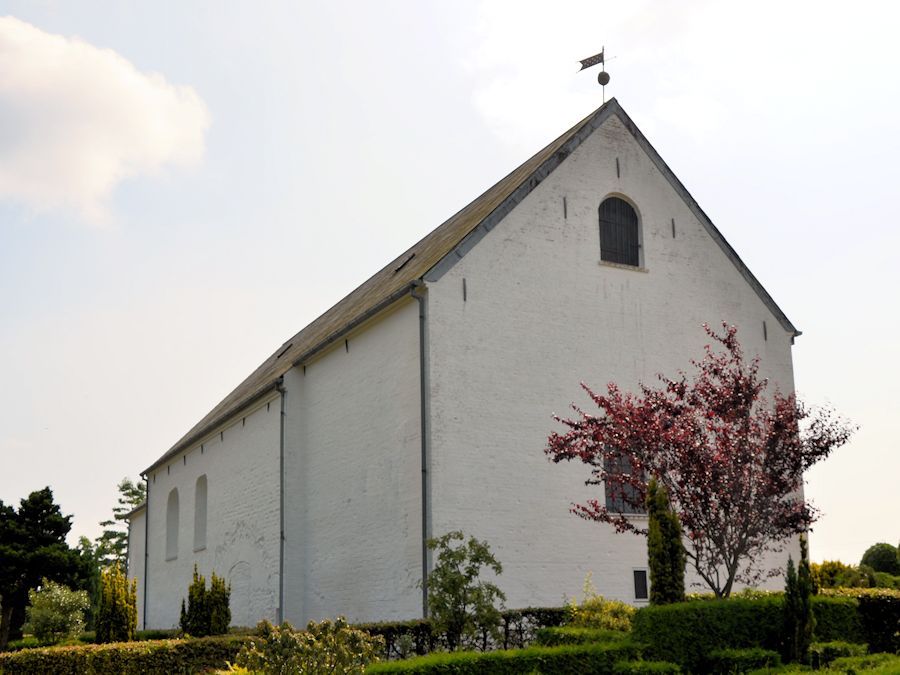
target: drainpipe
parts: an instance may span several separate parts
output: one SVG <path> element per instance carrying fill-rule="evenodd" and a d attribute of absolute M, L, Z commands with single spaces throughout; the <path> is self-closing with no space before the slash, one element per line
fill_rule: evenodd
<path fill-rule="evenodd" d="M 149 501 L 150 483 L 149 476 L 145 474 L 140 474 L 145 483 L 145 521 L 144 554 L 142 614 L 143 612 L 142 625 L 143 630 L 147 630 L 147 600 L 148 596 L 147 591 L 149 573 L 149 550 L 148 545 L 149 539 L 148 535 L 149 531 L 149 520 L 150 506 Z"/>
<path fill-rule="evenodd" d="M 430 488 L 428 470 L 428 423 L 427 410 L 428 394 L 427 345 L 426 341 L 427 299 L 426 287 L 422 280 L 413 281 L 413 286 L 411 294 L 418 302 L 419 308 L 419 352 L 420 374 L 420 389 L 421 483 L 421 549 L 422 563 L 421 571 L 422 609 L 423 617 L 428 618 L 428 597 L 427 584 L 429 571 L 428 562 L 428 548 L 427 543 L 430 536 L 429 509 L 428 510 Z"/>
<path fill-rule="evenodd" d="M 285 442 L 286 397 L 287 391 L 284 385 L 284 377 L 280 376 L 276 382 L 276 389 L 280 395 L 280 427 L 279 450 L 279 517 L 280 521 L 279 546 L 279 579 L 277 622 L 280 626 L 284 620 L 284 562 L 285 540 L 285 523 L 284 504 L 285 500 L 284 487 L 285 483 L 284 479 L 285 463 L 284 452 Z"/>

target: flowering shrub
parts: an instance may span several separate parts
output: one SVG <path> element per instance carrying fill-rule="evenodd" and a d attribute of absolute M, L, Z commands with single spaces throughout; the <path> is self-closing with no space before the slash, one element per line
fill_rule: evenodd
<path fill-rule="evenodd" d="M 30 606 L 26 610 L 28 623 L 25 627 L 26 631 L 32 633 L 37 640 L 44 644 L 54 644 L 64 639 L 77 636 L 84 628 L 84 612 L 91 605 L 86 591 L 74 591 L 61 584 L 44 579 L 41 586 L 28 592 Z"/>
<path fill-rule="evenodd" d="M 635 608 L 623 602 L 615 600 L 607 600 L 597 593 L 592 581 L 592 572 L 586 575 L 582 591 L 582 600 L 580 604 L 576 599 L 569 600 L 568 607 L 570 619 L 569 624 L 577 627 L 594 628 L 610 630 L 627 631 L 631 630 L 631 620 L 635 613 Z"/>

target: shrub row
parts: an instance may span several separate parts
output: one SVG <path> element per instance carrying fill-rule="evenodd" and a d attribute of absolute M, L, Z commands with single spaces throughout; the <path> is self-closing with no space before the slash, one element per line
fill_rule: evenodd
<path fill-rule="evenodd" d="M 490 652 L 470 652 L 438 653 L 402 661 L 387 662 L 376 664 L 367 669 L 366 673 L 396 673 L 426 675 L 439 673 L 457 675 L 483 674 L 490 675 L 516 675 L 536 672 L 581 675 L 585 673 L 610 674 L 617 672 L 649 672 L 664 673 L 678 672 L 669 665 L 669 670 L 629 671 L 616 671 L 617 663 L 637 660 L 641 647 L 628 641 L 621 642 L 551 647 L 531 647 L 526 649 Z"/>
<path fill-rule="evenodd" d="M 781 665 L 781 658 L 777 652 L 756 647 L 744 649 L 727 649 L 715 650 L 708 655 L 704 661 L 704 667 L 707 672 L 714 673 L 746 673 L 757 669 L 777 667 Z"/>
<path fill-rule="evenodd" d="M 562 627 L 549 627 L 540 629 L 537 633 L 535 641 L 537 645 L 546 646 L 553 646 L 579 644 L 588 644 L 602 642 L 613 642 L 628 639 L 630 634 L 626 632 L 612 630 L 564 626 Z"/>
<path fill-rule="evenodd" d="M 406 657 L 413 654 L 418 655 L 429 654 L 437 648 L 447 648 L 445 637 L 434 632 L 432 624 L 427 618 L 407 621 L 354 624 L 354 628 L 366 631 L 375 636 L 381 635 L 385 641 L 384 659 L 389 660 Z M 496 642 L 488 638 L 487 643 L 488 649 L 505 649 L 524 648 L 535 642 L 539 630 L 548 627 L 562 626 L 568 618 L 568 609 L 564 607 L 556 608 L 528 608 L 502 611 L 501 639 Z"/>
<path fill-rule="evenodd" d="M 826 667 L 838 658 L 856 656 L 864 656 L 868 650 L 867 645 L 863 644 L 858 644 L 841 641 L 813 643 L 810 647 L 810 661 L 813 668 L 818 670 Z"/>
<path fill-rule="evenodd" d="M 11 653 L 0 654 L 0 671 L 5 675 L 102 675 L 110 673 L 119 673 L 123 675 L 162 675 L 198 672 L 225 668 L 227 661 L 233 662 L 239 650 L 250 638 L 243 636 L 216 636 L 206 638 L 106 644 L 32 649 Z"/>
<path fill-rule="evenodd" d="M 633 634 L 634 639 L 647 645 L 647 658 L 671 661 L 693 670 L 702 671 L 708 667 L 704 665 L 704 657 L 717 650 L 759 647 L 780 652 L 782 647 L 783 596 L 772 596 L 753 599 L 733 598 L 726 600 L 681 603 L 643 608 L 635 616 Z M 842 640 L 855 643 L 872 642 L 870 635 L 879 635 L 889 629 L 864 622 L 860 601 L 853 597 L 830 597 L 814 596 L 812 606 L 816 618 L 815 639 L 822 641 Z M 888 611 L 884 606 L 889 603 L 893 608 L 893 599 L 869 598 L 879 609 L 879 616 Z M 876 611 L 866 610 L 874 616 Z"/>

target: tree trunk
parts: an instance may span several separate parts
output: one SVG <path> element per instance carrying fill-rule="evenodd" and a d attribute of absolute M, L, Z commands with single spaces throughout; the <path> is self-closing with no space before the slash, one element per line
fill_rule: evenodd
<path fill-rule="evenodd" d="M 9 632 L 13 608 L 11 605 L 3 604 L 0 608 L 0 652 L 5 651 L 8 643 Z"/>

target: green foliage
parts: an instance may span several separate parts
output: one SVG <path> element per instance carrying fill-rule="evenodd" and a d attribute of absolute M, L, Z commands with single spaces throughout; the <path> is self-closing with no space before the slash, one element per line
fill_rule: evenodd
<path fill-rule="evenodd" d="M 853 568 L 839 561 L 824 561 L 822 564 L 811 563 L 810 567 L 814 583 L 817 589 L 834 588 L 838 586 L 838 579 Z"/>
<path fill-rule="evenodd" d="M 95 541 L 98 561 L 101 567 L 108 567 L 118 564 L 127 573 L 127 553 L 128 539 L 127 516 L 136 507 L 146 500 L 146 484 L 141 481 L 133 481 L 126 477 L 117 486 L 119 493 L 117 506 L 113 507 L 113 519 L 100 522 L 100 526 L 104 528 L 101 534 Z"/>
<path fill-rule="evenodd" d="M 647 488 L 646 504 L 648 516 L 648 546 L 650 589 L 650 603 L 655 604 L 664 604 L 683 601 L 685 597 L 684 575 L 686 556 L 682 538 L 682 528 L 678 516 L 671 508 L 666 490 L 652 477 Z"/>
<path fill-rule="evenodd" d="M 95 629 L 97 643 L 121 642 L 134 640 L 137 622 L 137 603 L 136 580 L 129 582 L 124 573 L 118 566 L 118 564 L 101 572 L 101 588 Z"/>
<path fill-rule="evenodd" d="M 865 644 L 859 644 L 842 641 L 825 642 L 813 643 L 810 647 L 810 664 L 816 669 L 818 669 L 826 667 L 837 658 L 853 656 L 865 656 L 869 647 Z"/>
<path fill-rule="evenodd" d="M 137 642 L 43 648 L 0 654 L 0 672 L 19 675 L 108 675 L 114 673 L 118 675 L 167 675 L 205 672 L 226 667 L 227 662 L 233 661 L 239 651 L 249 638 L 245 636 L 218 636 L 199 639 L 161 640 L 150 642 Z"/>
<path fill-rule="evenodd" d="M 28 602 L 28 591 L 39 586 L 44 578 L 75 588 L 84 588 L 87 572 L 79 552 L 68 547 L 66 537 L 71 527 L 71 516 L 62 515 L 60 507 L 54 503 L 52 491 L 48 487 L 32 493 L 21 501 L 17 510 L 0 502 L 0 595 L 2 602 L 0 609 L 0 650 L 4 649 L 10 636 L 20 638 L 20 628 L 25 619 L 25 608 Z"/>
<path fill-rule="evenodd" d="M 839 658 L 832 662 L 827 672 L 844 673 L 850 675 L 865 673 L 871 675 L 897 675 L 900 671 L 900 656 L 889 654 L 880 653 L 861 656 Z"/>
<path fill-rule="evenodd" d="M 536 643 L 542 646 L 554 646 L 572 644 L 586 644 L 624 640 L 629 638 L 629 633 L 616 630 L 563 626 L 542 628 L 537 632 Z"/>
<path fill-rule="evenodd" d="M 896 546 L 886 543 L 877 543 L 866 550 L 861 560 L 861 564 L 870 567 L 876 572 L 881 572 L 893 575 L 900 575 L 900 555 Z"/>
<path fill-rule="evenodd" d="M 795 571 L 793 559 L 789 556 L 786 578 L 786 586 L 784 598 L 784 656 L 788 662 L 806 663 L 815 623 L 811 607 L 813 585 L 809 565 L 806 538 L 802 535 L 800 539 L 801 551 L 800 572 Z"/>
<path fill-rule="evenodd" d="M 900 575 L 894 575 L 884 572 L 878 572 L 874 572 L 875 582 L 875 587 L 878 588 L 900 589 Z"/>
<path fill-rule="evenodd" d="M 230 604 L 230 588 L 222 578 L 212 572 L 209 589 L 207 588 L 205 577 L 199 573 L 195 563 L 192 581 L 188 589 L 187 605 L 182 598 L 180 614 L 180 628 L 184 634 L 197 637 L 227 633 L 231 621 Z"/>
<path fill-rule="evenodd" d="M 735 674 L 746 673 L 752 670 L 763 668 L 777 667 L 781 665 L 781 658 L 777 652 L 755 647 L 740 649 L 721 649 L 710 652 L 705 659 L 705 668 L 707 672 L 722 674 Z"/>
<path fill-rule="evenodd" d="M 682 672 L 681 668 L 676 664 L 662 661 L 620 661 L 614 665 L 613 671 L 613 675 L 639 675 L 644 674 L 667 675 L 677 675 Z"/>
<path fill-rule="evenodd" d="M 862 595 L 858 598 L 860 615 L 866 640 L 871 652 L 885 652 L 896 653 L 900 652 L 900 598 L 893 596 Z"/>
<path fill-rule="evenodd" d="M 37 589 L 28 590 L 30 605 L 27 609 L 27 623 L 24 629 L 44 644 L 53 644 L 69 638 L 73 638 L 80 634 L 84 628 L 84 613 L 91 603 L 86 591 L 74 591 L 63 585 L 44 579 L 42 585 Z"/>
<path fill-rule="evenodd" d="M 378 661 L 378 654 L 384 647 L 384 639 L 350 627 L 343 618 L 339 617 L 334 622 L 327 620 L 320 623 L 310 622 L 305 631 L 296 631 L 288 622 L 277 628 L 264 620 L 258 627 L 259 636 L 252 638 L 236 657 L 235 666 L 256 673 L 272 673 L 280 675 L 314 675 L 330 673 L 358 674 L 364 672 L 367 666 Z"/>
<path fill-rule="evenodd" d="M 428 540 L 428 549 L 437 552 L 437 560 L 426 581 L 429 614 L 436 630 L 445 634 L 448 648 L 454 650 L 479 644 L 484 650 L 490 641 L 500 639 L 499 629 L 502 619 L 501 612 L 496 606 L 496 602 L 505 600 L 505 596 L 494 583 L 480 580 L 482 569 L 486 568 L 496 575 L 502 574 L 502 566 L 494 557 L 487 543 L 470 537 L 466 543 L 459 545 L 452 543 L 465 540 L 461 531 L 452 531 L 438 538 Z"/>
<path fill-rule="evenodd" d="M 572 626 L 579 627 L 626 631 L 631 629 L 632 618 L 636 612 L 635 608 L 628 604 L 617 600 L 607 600 L 597 593 L 592 581 L 592 572 L 586 575 L 582 591 L 582 600 L 580 604 L 576 599 L 570 600 L 568 605 L 570 616 L 569 622 Z"/>
<path fill-rule="evenodd" d="M 470 675 L 523 675 L 531 673 L 550 673 L 566 675 L 581 675 L 585 673 L 612 673 L 616 663 L 638 659 L 640 647 L 626 640 L 615 643 L 550 647 L 532 647 L 527 649 L 486 652 L 460 652 L 433 654 L 408 660 L 379 663 L 366 670 L 366 674 L 387 673 L 415 673 L 421 675 L 439 674 Z"/>

